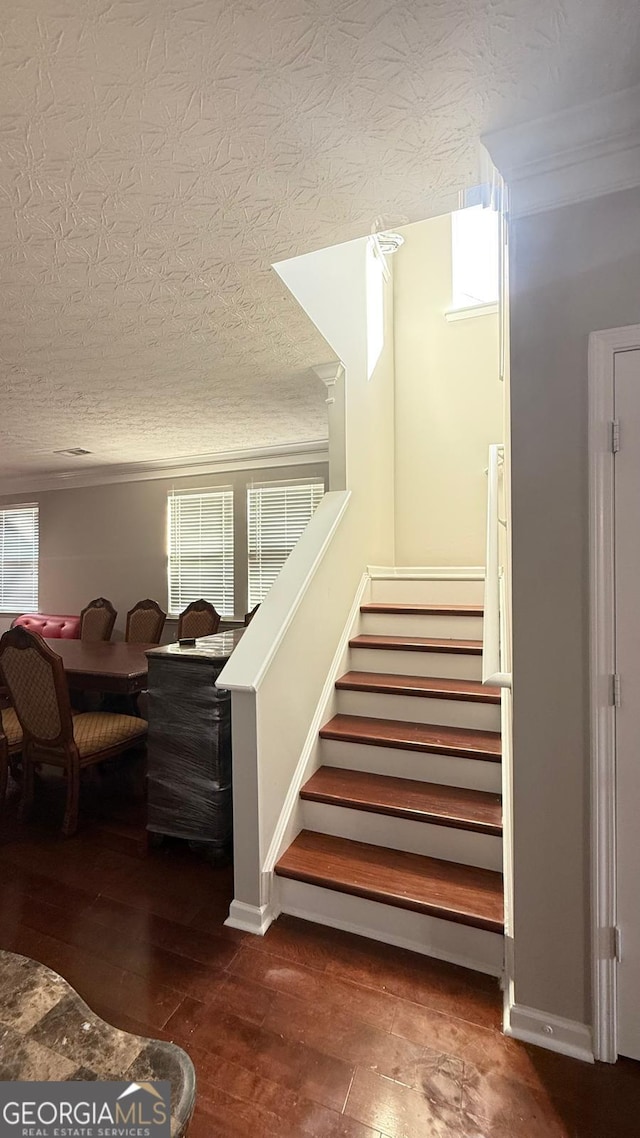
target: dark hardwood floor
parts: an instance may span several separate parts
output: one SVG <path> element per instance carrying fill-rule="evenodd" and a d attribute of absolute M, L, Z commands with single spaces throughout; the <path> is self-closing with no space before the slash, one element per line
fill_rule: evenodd
<path fill-rule="evenodd" d="M 10 800 L 2 822 L 0 842 L 1 946 L 32 956 L 60 972 L 101 1016 L 123 1029 L 178 1042 L 192 1055 L 198 1074 L 198 1103 L 189 1138 L 504 1138 L 630 1138 L 639 1134 L 640 1065 L 621 1060 L 615 1067 L 591 1066 L 508 1040 L 500 1034 L 501 997 L 494 980 L 383 945 L 287 917 L 281 918 L 262 940 L 223 927 L 232 889 L 231 871 L 214 869 L 188 850 L 174 844 L 147 854 L 138 808 L 120 809 L 116 781 L 104 778 L 100 793 L 83 793 L 80 834 L 64 841 L 57 832 L 62 808 L 59 785 L 50 782 L 38 787 L 36 814 L 28 827 L 15 822 L 15 800 Z"/>

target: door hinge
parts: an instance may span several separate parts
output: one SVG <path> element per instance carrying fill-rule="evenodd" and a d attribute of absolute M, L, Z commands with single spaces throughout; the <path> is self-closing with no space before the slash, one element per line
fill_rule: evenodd
<path fill-rule="evenodd" d="M 619 673 L 615 673 L 611 676 L 612 686 L 612 705 L 615 707 L 621 707 L 621 681 Z"/>
<path fill-rule="evenodd" d="M 619 926 L 614 926 L 612 930 L 613 937 L 612 938 L 612 957 L 618 962 L 620 962 L 622 958 L 621 951 L 621 935 Z"/>
<path fill-rule="evenodd" d="M 614 454 L 620 450 L 620 423 L 618 419 L 611 420 L 611 449 Z"/>

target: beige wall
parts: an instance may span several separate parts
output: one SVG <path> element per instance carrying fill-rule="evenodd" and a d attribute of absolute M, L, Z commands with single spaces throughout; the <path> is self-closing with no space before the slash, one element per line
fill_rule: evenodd
<path fill-rule="evenodd" d="M 443 215 L 404 228 L 405 244 L 394 256 L 396 415 L 395 502 L 396 564 L 403 565 L 482 565 L 485 559 L 486 476 L 488 445 L 503 440 L 502 407 L 503 386 L 499 379 L 498 315 L 483 315 L 448 323 L 444 314 L 451 305 L 451 215 Z"/>
<path fill-rule="evenodd" d="M 139 600 L 149 595 L 167 609 L 167 496 L 172 489 L 235 486 L 236 615 L 242 617 L 246 609 L 247 572 L 246 567 L 246 485 L 253 482 L 316 477 L 327 480 L 327 463 L 320 463 L 181 478 L 130 482 L 74 489 L 54 490 L 0 498 L 0 508 L 24 500 L 39 503 L 40 546 L 39 573 L 39 611 L 46 613 L 79 613 L 90 598 L 102 595 L 110 599 L 118 611 L 116 635 L 123 635 L 127 611 Z M 12 618 L 0 615 L 0 632 L 9 626 Z M 173 638 L 175 626 L 167 623 L 164 640 Z"/>
<path fill-rule="evenodd" d="M 511 418 L 512 440 L 514 743 L 515 974 L 516 1002 L 584 1022 L 590 1020 L 588 929 L 589 854 L 588 571 L 587 352 L 590 331 L 639 322 L 640 314 L 640 190 L 634 190 L 519 220 L 513 226 L 511 266 Z"/>

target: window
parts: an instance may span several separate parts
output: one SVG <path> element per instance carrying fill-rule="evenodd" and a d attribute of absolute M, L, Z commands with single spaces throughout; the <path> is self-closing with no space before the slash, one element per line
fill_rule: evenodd
<path fill-rule="evenodd" d="M 252 608 L 264 599 L 306 526 L 325 492 L 324 484 L 320 482 L 309 482 L 301 484 L 274 483 L 255 486 L 247 490 L 248 518 L 248 609 Z"/>
<path fill-rule="evenodd" d="M 208 491 L 190 491 L 173 493 L 169 497 L 169 562 L 168 566 L 169 586 L 169 613 L 176 616 L 191 602 L 202 597 L 213 604 L 221 615 L 234 616 L 234 566 L 233 491 L 231 487 Z"/>
<path fill-rule="evenodd" d="M 38 505 L 28 504 L 0 510 L 0 611 L 12 613 L 38 612 L 38 546 L 39 542 Z"/>
<path fill-rule="evenodd" d="M 499 290 L 499 213 L 488 206 L 474 205 L 452 213 L 452 298 L 453 310 L 498 303 Z"/>

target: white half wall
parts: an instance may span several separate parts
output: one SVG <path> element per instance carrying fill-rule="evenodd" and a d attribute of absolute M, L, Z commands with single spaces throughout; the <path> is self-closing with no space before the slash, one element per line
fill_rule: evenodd
<path fill-rule="evenodd" d="M 367 563 L 392 564 L 394 559 L 393 482 L 394 441 L 393 322 L 391 285 L 381 274 L 376 277 L 379 287 L 373 314 L 367 292 L 367 275 L 371 268 L 369 240 L 363 239 L 279 264 L 276 269 L 344 365 L 344 415 L 329 416 L 330 454 L 332 450 L 331 430 L 344 432 L 337 449 L 344 453 L 345 490 L 327 494 L 217 683 L 232 691 L 234 751 L 235 902 L 230 920 L 242 927 L 265 931 L 271 898 L 272 874 L 266 862 L 287 796 L 305 746 L 345 626 Z M 368 350 L 374 317 L 380 321 L 374 330 L 380 350 L 374 362 Z"/>

